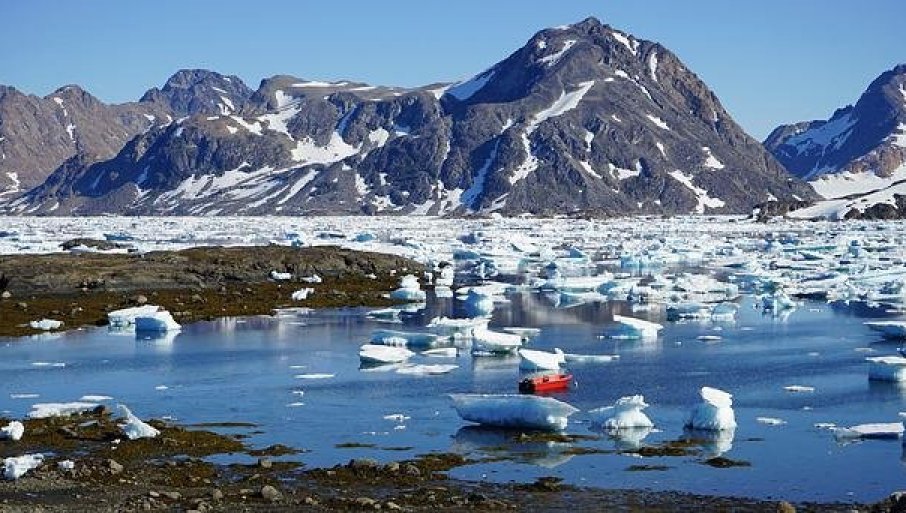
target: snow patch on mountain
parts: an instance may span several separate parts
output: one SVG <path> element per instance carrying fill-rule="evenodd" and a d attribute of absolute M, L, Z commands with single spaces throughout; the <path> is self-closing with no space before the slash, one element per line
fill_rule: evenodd
<path fill-rule="evenodd" d="M 496 74 L 493 68 L 483 72 L 468 80 L 459 83 L 447 89 L 445 93 L 450 95 L 461 101 L 466 101 L 483 88 L 491 79 Z"/>
<path fill-rule="evenodd" d="M 555 65 L 561 59 L 564 54 L 568 51 L 576 44 L 577 40 L 566 40 L 562 48 L 558 51 L 550 55 L 540 58 L 539 62 L 549 67 Z"/>
<path fill-rule="evenodd" d="M 725 202 L 718 198 L 714 198 L 709 195 L 708 191 L 694 185 L 692 181 L 693 177 L 684 173 L 679 170 L 675 170 L 668 173 L 674 180 L 678 181 L 694 193 L 698 202 L 694 212 L 699 214 L 703 214 L 706 207 L 711 208 L 719 208 L 724 206 Z"/>

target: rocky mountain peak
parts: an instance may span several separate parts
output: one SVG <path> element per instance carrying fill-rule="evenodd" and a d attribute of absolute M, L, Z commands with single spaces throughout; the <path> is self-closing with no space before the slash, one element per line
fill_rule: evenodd
<path fill-rule="evenodd" d="M 167 80 L 162 88 L 152 88 L 142 96 L 140 102 L 155 102 L 164 105 L 179 116 L 200 114 L 205 115 L 224 115 L 240 111 L 254 92 L 238 77 L 233 75 L 229 76 L 203 69 L 184 69 L 176 72 Z"/>

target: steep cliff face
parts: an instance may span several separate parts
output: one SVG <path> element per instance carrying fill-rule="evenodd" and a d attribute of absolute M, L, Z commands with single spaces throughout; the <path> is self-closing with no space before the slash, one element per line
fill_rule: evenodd
<path fill-rule="evenodd" d="M 808 200 L 816 196 L 806 184 L 790 177 L 764 148 L 739 128 L 705 84 L 669 51 L 656 43 L 639 40 L 590 18 L 574 25 L 541 31 L 507 58 L 464 82 L 410 89 L 371 86 L 352 82 L 316 82 L 283 75 L 264 80 L 256 92 L 225 88 L 239 79 L 199 71 L 177 73 L 160 91 L 149 91 L 142 103 L 165 105 L 172 113 L 188 115 L 138 134 L 115 157 L 81 166 L 69 163 L 43 184 L 7 206 L 7 211 L 42 213 L 243 214 L 400 213 L 458 215 L 476 213 L 613 215 L 746 212 L 769 199 Z"/>

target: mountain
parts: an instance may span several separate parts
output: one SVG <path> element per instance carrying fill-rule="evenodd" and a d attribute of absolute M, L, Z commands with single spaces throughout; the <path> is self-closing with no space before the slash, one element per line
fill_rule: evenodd
<path fill-rule="evenodd" d="M 215 86 L 228 93 L 230 107 L 210 81 L 203 89 L 218 92 L 195 101 L 192 72 L 139 101 L 163 105 L 187 116 L 149 129 L 126 143 L 117 155 L 103 161 L 65 162 L 47 181 L 6 206 L 9 212 L 97 214 L 107 212 L 134 214 L 358 214 L 395 213 L 457 215 L 477 213 L 607 215 L 750 212 L 754 206 L 772 199 L 808 201 L 816 197 L 807 185 L 789 176 L 770 154 L 735 123 L 712 92 L 668 50 L 656 43 L 640 40 L 590 18 L 576 24 L 541 31 L 514 53 L 467 81 L 408 89 L 372 86 L 351 81 L 319 82 L 284 75 L 265 79 L 254 93 Z"/>
<path fill-rule="evenodd" d="M 906 217 L 906 124 L 906 65 L 901 64 L 883 73 L 871 83 L 855 104 L 836 110 L 829 119 L 785 125 L 775 129 L 764 142 L 766 148 L 793 174 L 809 181 L 818 193 L 828 200 L 800 213 L 836 217 L 870 217 L 875 218 Z"/>

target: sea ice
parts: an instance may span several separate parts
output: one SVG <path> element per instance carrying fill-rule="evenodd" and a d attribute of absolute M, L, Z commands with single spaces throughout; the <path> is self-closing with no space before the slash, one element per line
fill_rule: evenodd
<path fill-rule="evenodd" d="M 709 387 L 701 387 L 700 394 L 702 401 L 693 408 L 685 422 L 685 426 L 697 430 L 727 430 L 736 428 L 735 416 L 732 407 L 732 395 L 724 391 Z"/>
<path fill-rule="evenodd" d="M 395 363 L 402 362 L 412 357 L 415 353 L 403 347 L 399 347 L 384 345 L 365 344 L 361 347 L 359 352 L 360 360 L 363 364 L 386 363 Z"/>
<path fill-rule="evenodd" d="M 618 325 L 613 332 L 609 333 L 611 338 L 620 338 L 648 340 L 657 338 L 659 332 L 663 327 L 662 325 L 636 318 L 617 315 L 613 315 L 613 319 Z"/>
<path fill-rule="evenodd" d="M 562 353 L 541 351 L 528 349 L 518 349 L 520 360 L 519 368 L 526 371 L 547 370 L 559 370 L 560 366 L 565 363 L 564 357 Z"/>
<path fill-rule="evenodd" d="M 29 326 L 34 329 L 37 329 L 46 331 L 58 329 L 63 325 L 63 321 L 48 319 L 45 318 L 38 321 L 30 321 Z"/>
<path fill-rule="evenodd" d="M 4 459 L 4 478 L 8 480 L 16 480 L 20 478 L 30 470 L 37 468 L 42 463 L 44 458 L 43 454 L 28 454 L 16 457 L 8 457 Z"/>
<path fill-rule="evenodd" d="M 143 438 L 153 438 L 161 434 L 157 429 L 144 422 L 136 416 L 125 405 L 119 404 L 118 408 L 126 419 L 126 423 L 122 427 L 123 432 L 128 439 L 133 440 Z"/>
<path fill-rule="evenodd" d="M 473 352 L 504 353 L 512 353 L 522 346 L 522 337 L 512 334 L 493 331 L 483 327 L 473 329 Z"/>
<path fill-rule="evenodd" d="M 107 316 L 109 325 L 115 328 L 121 328 L 130 326 L 135 324 L 136 317 L 141 316 L 154 316 L 161 308 L 156 305 L 144 305 L 142 306 L 132 307 L 108 312 Z"/>
<path fill-rule="evenodd" d="M 899 356 L 883 356 L 881 357 L 870 357 L 865 359 L 869 362 L 869 380 L 883 381 L 900 382 L 906 381 L 906 358 Z"/>
<path fill-rule="evenodd" d="M 507 394 L 494 395 L 476 394 L 450 394 L 455 409 L 461 418 L 468 421 L 490 426 L 547 430 L 563 430 L 567 426 L 568 417 L 579 410 L 568 404 L 552 398 L 529 395 Z"/>
<path fill-rule="evenodd" d="M 1 429 L 0 427 L 0 439 L 6 439 L 14 441 L 20 441 L 24 433 L 24 425 L 18 421 L 12 421 Z"/>
<path fill-rule="evenodd" d="M 180 330 L 181 326 L 175 321 L 170 313 L 165 310 L 161 310 L 148 315 L 135 316 L 135 328 L 136 332 L 163 332 Z"/>
<path fill-rule="evenodd" d="M 839 439 L 885 439 L 898 438 L 902 436 L 904 431 L 904 426 L 902 422 L 894 423 L 873 423 L 857 425 L 847 428 L 838 428 L 834 429 L 834 436 Z"/>
<path fill-rule="evenodd" d="M 80 413 L 93 409 L 99 406 L 97 403 L 85 402 L 70 402 L 66 403 L 40 403 L 32 405 L 31 410 L 27 417 L 34 419 L 64 416 Z"/>
<path fill-rule="evenodd" d="M 643 395 L 635 395 L 633 396 L 626 396 L 619 399 L 611 406 L 593 409 L 588 412 L 591 415 L 593 423 L 601 425 L 607 429 L 611 429 L 615 430 L 633 428 L 650 428 L 654 426 L 653 422 L 641 411 L 649 406 L 644 400 Z"/>

